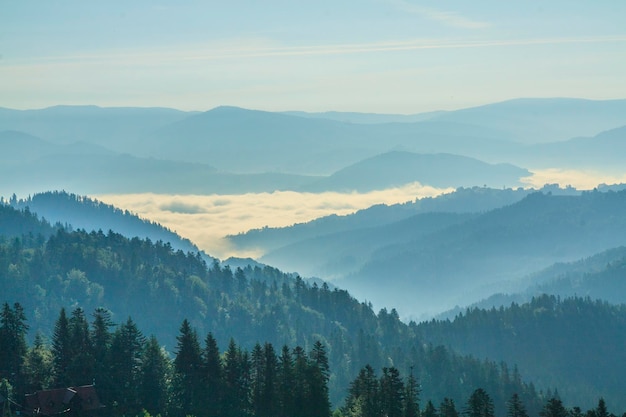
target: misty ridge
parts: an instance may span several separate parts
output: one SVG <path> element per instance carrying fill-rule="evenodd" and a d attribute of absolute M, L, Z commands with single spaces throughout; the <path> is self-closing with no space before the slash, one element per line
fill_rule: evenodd
<path fill-rule="evenodd" d="M 62 308 L 91 312 L 104 306 L 118 325 L 131 316 L 146 334 L 154 334 L 174 356 L 180 323 L 185 319 L 202 335 L 215 335 L 223 352 L 230 337 L 249 351 L 259 342 L 311 348 L 320 340 L 327 349 L 331 372 L 328 379 L 329 404 L 340 407 L 365 364 L 379 370 L 397 368 L 404 375 L 414 372 L 423 385 L 422 398 L 441 404 L 449 397 L 462 405 L 478 385 L 490 392 L 499 413 L 504 413 L 512 395 L 519 392 L 531 413 L 538 414 L 556 389 L 567 404 L 592 408 L 601 396 L 617 409 L 626 409 L 623 393 L 623 332 L 626 321 L 626 185 L 598 183 L 587 190 L 568 183 L 536 184 L 540 174 L 556 171 L 626 179 L 623 163 L 626 152 L 626 100 L 553 99 L 515 99 L 468 109 L 409 115 L 350 113 L 269 112 L 222 106 L 202 113 L 162 108 L 102 108 L 94 106 L 59 106 L 37 110 L 0 109 L 0 284 L 7 290 L 0 302 L 20 302 L 28 312 L 30 342 L 37 331 L 52 336 L 56 317 Z M 332 214 L 283 227 L 262 227 L 220 236 L 233 253 L 258 253 L 254 260 L 241 255 L 219 260 L 209 249 L 142 214 L 101 202 L 95 195 L 145 195 L 159 211 L 197 222 L 197 235 L 203 234 L 203 224 L 226 221 L 191 199 L 194 195 L 226 195 L 269 194 L 288 191 L 315 198 L 329 192 L 346 197 L 413 185 L 428 187 L 434 194 L 393 204 L 378 204 L 344 215 Z M 160 195 L 177 195 L 174 202 L 158 203 Z"/>

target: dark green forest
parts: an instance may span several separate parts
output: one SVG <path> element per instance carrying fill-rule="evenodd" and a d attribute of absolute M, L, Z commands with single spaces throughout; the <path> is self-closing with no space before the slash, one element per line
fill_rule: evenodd
<path fill-rule="evenodd" d="M 336 405 L 343 401 L 350 382 L 364 365 L 369 364 L 375 369 L 394 366 L 406 375 L 412 366 L 415 377 L 423 382 L 423 394 L 437 401 L 448 395 L 460 401 L 478 386 L 490 389 L 497 407 L 504 408 L 506 400 L 515 392 L 524 393 L 530 405 L 539 402 L 534 389 L 521 381 L 511 381 L 503 365 L 457 355 L 444 348 L 425 344 L 415 334 L 413 329 L 400 320 L 396 311 L 383 309 L 376 314 L 368 303 L 356 301 L 347 291 L 308 283 L 302 279 L 268 267 L 231 270 L 216 263 L 209 265 L 197 254 L 173 250 L 169 244 L 135 238 L 129 239 L 113 232 L 69 231 L 33 221 L 34 214 L 3 207 L 11 224 L 24 223 L 22 227 L 5 236 L 0 244 L 0 287 L 4 289 L 3 298 L 10 303 L 19 302 L 28 314 L 31 339 L 39 332 L 50 337 L 54 330 L 54 319 L 62 307 L 70 311 L 78 307 L 89 313 L 103 306 L 110 312 L 113 322 L 122 323 L 130 316 L 146 334 L 155 335 L 168 351 L 173 352 L 180 323 L 185 317 L 200 334 L 212 333 L 216 339 L 224 343 L 232 338 L 244 349 L 251 349 L 256 343 L 267 342 L 277 346 L 301 346 L 308 352 L 318 340 L 326 347 L 332 372 L 328 383 L 331 402 Z"/>
<path fill-rule="evenodd" d="M 383 367 L 380 377 L 369 364 L 361 368 L 349 387 L 345 401 L 333 411 L 329 397 L 328 384 L 331 374 L 326 347 L 317 340 L 308 353 L 299 345 L 292 349 L 285 345 L 278 352 L 271 343 L 256 343 L 251 351 L 240 348 L 232 338 L 225 351 L 221 353 L 213 333 L 208 333 L 202 343 L 196 331 L 185 318 L 179 328 L 173 360 L 154 335 L 146 337 L 130 317 L 123 323 L 114 323 L 108 310 L 101 308 L 94 310 L 90 324 L 84 311 L 78 306 L 69 314 L 62 308 L 57 318 L 50 343 L 38 332 L 31 347 L 27 346 L 26 335 L 29 329 L 23 307 L 18 303 L 4 303 L 0 312 L 0 403 L 3 417 L 18 415 L 43 415 L 20 400 L 26 394 L 41 390 L 94 384 L 102 408 L 82 412 L 69 409 L 60 414 L 83 415 L 140 416 L 160 415 L 176 417 L 189 416 L 208 417 L 227 416 L 238 417 L 255 416 L 340 417 L 494 417 L 498 415 L 491 395 L 484 388 L 475 388 L 462 405 L 450 397 L 444 397 L 437 409 L 429 399 L 421 410 L 422 385 L 411 370 L 404 378 L 396 367 Z M 567 409 L 556 392 L 547 394 L 538 415 L 542 417 L 611 417 L 603 397 L 585 413 L 578 407 Z M 506 402 L 506 416 L 511 417 L 527 417 L 531 415 L 522 397 L 515 391 Z M 512 381 L 520 378 L 515 369 Z"/>
<path fill-rule="evenodd" d="M 515 364 L 524 371 L 524 375 L 540 386 L 557 387 L 562 397 L 583 406 L 591 406 L 593 397 L 603 396 L 620 409 L 626 409 L 624 394 L 623 376 L 626 372 L 626 305 L 610 305 L 604 301 L 576 297 L 561 299 L 555 296 L 541 295 L 524 304 L 513 303 L 508 307 L 486 309 L 472 308 L 460 314 L 453 320 L 443 320 L 424 322 L 416 326 L 416 333 L 427 342 L 448 346 L 456 352 Z M 616 270 L 621 269 L 621 282 L 623 282 L 623 261 L 618 265 L 607 265 L 606 275 L 610 277 L 616 274 Z M 602 281 L 595 281 L 595 285 L 602 285 Z"/>
<path fill-rule="evenodd" d="M 208 265 L 200 254 L 173 249 L 169 243 L 126 237 L 114 232 L 72 230 L 40 220 L 29 209 L 19 210 L 0 204 L 0 285 L 3 301 L 1 378 L 17 404 L 21 394 L 41 388 L 96 382 L 105 404 L 127 416 L 145 409 L 150 413 L 207 415 L 205 381 L 197 385 L 185 376 L 198 366 L 181 371 L 182 339 L 186 340 L 201 369 L 206 367 L 209 343 L 214 357 L 219 357 L 218 375 L 225 373 L 227 358 L 236 356 L 251 376 L 255 356 L 265 356 L 272 363 L 286 354 L 302 357 L 302 384 L 320 387 L 325 412 L 333 408 L 338 415 L 386 415 L 404 415 L 419 405 L 423 415 L 452 415 L 470 410 L 470 400 L 478 392 L 495 415 L 505 415 L 515 397 L 529 415 L 538 415 L 553 400 L 560 401 L 561 385 L 531 383 L 524 369 L 479 353 L 471 356 L 454 352 L 458 347 L 448 342 L 432 342 L 419 324 L 403 324 L 395 310 L 382 309 L 376 314 L 369 303 L 356 301 L 347 291 L 310 283 L 297 276 L 269 267 L 249 267 L 232 270 L 215 262 Z M 142 365 L 159 360 L 164 373 L 146 378 L 153 383 L 164 380 L 167 384 L 149 388 L 151 394 L 162 388 L 166 396 L 157 407 L 127 390 L 130 385 L 137 390 L 141 384 L 123 383 L 143 376 Z M 264 415 L 253 407 L 254 385 L 246 379 L 240 399 L 246 415 Z M 610 398 L 609 406 L 616 406 L 610 394 L 582 388 L 581 395 L 566 405 L 596 403 L 600 397 Z M 65 327 L 70 342 L 66 355 L 75 365 L 59 367 L 59 331 Z M 315 381 L 316 353 L 322 351 L 326 365 L 321 367 L 323 382 L 305 382 L 310 376 Z M 114 370 L 113 356 L 123 352 L 128 355 L 127 368 Z M 556 320 L 554 326 L 573 326 L 572 322 Z M 591 347 L 606 340 L 586 340 Z M 145 356 L 152 345 L 152 360 Z"/>

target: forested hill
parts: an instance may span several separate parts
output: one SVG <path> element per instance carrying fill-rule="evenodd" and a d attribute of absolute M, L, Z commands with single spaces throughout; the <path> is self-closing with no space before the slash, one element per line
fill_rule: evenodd
<path fill-rule="evenodd" d="M 452 320 L 432 321 L 419 324 L 416 328 L 417 334 L 426 341 L 435 344 L 442 344 L 461 354 L 470 354 L 480 358 L 486 357 L 517 365 L 524 370 L 524 374 L 540 385 L 557 387 L 565 403 L 575 401 L 581 406 L 592 406 L 594 397 L 602 396 L 617 409 L 624 409 L 626 405 L 624 376 L 626 372 L 626 305 L 612 305 L 587 298 L 567 298 L 562 300 L 553 296 L 544 295 L 534 298 L 531 302 L 520 305 L 513 303 L 508 308 L 472 309 Z"/>
<path fill-rule="evenodd" d="M 144 334 L 154 334 L 171 351 L 175 345 L 174 338 L 183 319 L 187 318 L 202 338 L 210 332 L 223 344 L 232 337 L 243 347 L 250 349 L 258 342 L 268 341 L 275 346 L 303 346 L 308 352 L 318 339 L 327 347 L 332 374 L 329 385 L 333 402 L 338 405 L 346 395 L 349 383 L 364 365 L 370 364 L 375 370 L 394 365 L 406 376 L 411 366 L 422 384 L 422 396 L 438 403 L 445 397 L 454 398 L 459 405 L 479 386 L 491 393 L 498 410 L 504 410 L 506 400 L 515 392 L 521 393 L 529 409 L 538 410 L 539 400 L 533 388 L 511 379 L 505 367 L 451 354 L 444 348 L 425 345 L 415 334 L 413 328 L 401 322 L 395 310 L 374 313 L 369 305 L 355 300 L 346 291 L 313 285 L 269 267 L 231 270 L 215 264 L 208 266 L 199 255 L 175 250 L 168 244 L 135 238 L 129 239 L 113 232 L 68 231 L 60 229 L 48 239 L 16 239 L 0 243 L 0 284 L 3 302 L 22 304 L 26 313 L 31 337 L 39 330 L 50 338 L 54 322 L 62 306 L 69 310 L 80 306 L 88 315 L 98 307 L 110 309 L 113 322 L 120 324 L 132 317 Z M 1 212 L 12 213 L 10 206 Z"/>
<path fill-rule="evenodd" d="M 8 201 L 11 206 L 18 209 L 24 209 L 28 207 L 30 211 L 53 223 L 60 223 L 75 229 L 84 229 L 88 231 L 104 231 L 113 230 L 127 237 L 133 237 L 148 238 L 153 241 L 169 242 L 174 249 L 195 252 L 200 251 L 193 243 L 170 230 L 157 223 L 142 219 L 126 210 L 122 210 L 94 199 L 62 191 L 51 191 L 34 194 L 25 199 L 12 198 Z"/>

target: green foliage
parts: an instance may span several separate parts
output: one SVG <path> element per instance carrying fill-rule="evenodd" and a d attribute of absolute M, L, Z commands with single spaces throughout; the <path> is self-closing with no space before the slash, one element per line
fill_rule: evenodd
<path fill-rule="evenodd" d="M 601 395 L 620 408 L 626 408 L 623 392 L 622 376 L 626 373 L 626 352 L 623 348 L 626 344 L 626 306 L 616 306 L 586 298 L 570 298 L 562 299 L 552 296 L 542 295 L 523 305 L 512 303 L 509 308 L 489 309 L 470 309 L 453 320 L 433 321 L 418 325 L 416 331 L 426 340 L 436 345 L 441 344 L 452 347 L 457 352 L 514 363 L 524 370 L 525 376 L 544 389 L 548 387 L 558 387 L 562 398 L 570 402 L 576 402 L 585 407 L 591 407 Z M 526 391 L 515 391 L 528 407 L 529 414 L 540 410 Z M 507 371 L 509 381 L 514 381 L 521 377 L 517 371 L 512 372 Z M 499 395 L 496 388 L 487 387 L 494 395 Z M 508 400 L 514 392 L 510 392 L 504 400 Z"/>

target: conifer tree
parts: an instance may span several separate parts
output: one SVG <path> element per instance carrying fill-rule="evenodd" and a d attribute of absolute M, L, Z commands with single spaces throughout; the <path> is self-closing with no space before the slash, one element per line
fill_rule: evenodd
<path fill-rule="evenodd" d="M 380 404 L 383 415 L 390 417 L 402 417 L 402 406 L 404 402 L 404 395 L 405 391 L 404 384 L 400 376 L 398 369 L 394 367 L 389 368 L 385 367 L 380 380 Z"/>
<path fill-rule="evenodd" d="M 53 365 L 54 373 L 54 380 L 53 385 L 56 387 L 65 387 L 70 386 L 68 374 L 68 369 L 70 365 L 72 351 L 71 353 L 70 335 L 69 322 L 64 307 L 60 311 L 59 316 L 55 324 L 52 342 Z"/>
<path fill-rule="evenodd" d="M 155 416 L 165 412 L 168 402 L 168 395 L 171 366 L 167 353 L 162 349 L 154 335 L 152 335 L 147 342 L 142 357 L 142 361 L 140 370 L 139 389 L 139 401 L 143 408 L 149 413 Z"/>
<path fill-rule="evenodd" d="M 53 368 L 53 357 L 51 351 L 45 344 L 43 336 L 39 333 L 37 333 L 34 340 L 33 345 L 29 348 L 24 360 L 24 368 L 25 388 L 26 392 L 31 393 L 38 390 L 47 389 L 51 386 L 52 382 Z"/>
<path fill-rule="evenodd" d="M 528 417 L 528 414 L 523 403 L 522 402 L 517 393 L 514 393 L 511 398 L 507 403 L 507 417 Z"/>
<path fill-rule="evenodd" d="M 293 387 L 295 383 L 295 373 L 293 359 L 291 352 L 288 346 L 284 345 L 281 350 L 281 354 L 278 361 L 278 384 L 277 388 L 278 392 L 278 417 L 286 417 L 294 415 L 295 405 L 295 401 Z"/>
<path fill-rule="evenodd" d="M 204 374 L 205 400 L 206 413 L 208 417 L 216 417 L 220 415 L 220 404 L 223 396 L 222 387 L 222 382 L 223 366 L 217 342 L 213 335 L 210 332 L 205 339 L 205 345 L 203 355 Z"/>
<path fill-rule="evenodd" d="M 94 361 L 92 345 L 90 338 L 89 326 L 82 308 L 76 307 L 72 312 L 69 322 L 69 332 L 70 356 L 69 365 L 67 371 L 69 383 L 72 385 L 84 385 L 92 383 L 94 379 Z"/>
<path fill-rule="evenodd" d="M 98 388 L 98 394 L 101 401 L 108 403 L 111 399 L 111 392 L 114 382 L 110 377 L 110 350 L 112 338 L 111 328 L 114 327 L 110 312 L 104 308 L 97 308 L 93 314 L 92 328 L 90 337 L 93 348 L 94 371 L 93 376 Z"/>
<path fill-rule="evenodd" d="M 564 407 L 562 401 L 556 396 L 552 396 L 546 403 L 540 413 L 540 417 L 567 417 L 568 415 L 567 409 Z"/>
<path fill-rule="evenodd" d="M 177 404 L 182 415 L 199 415 L 202 409 L 202 405 L 204 393 L 203 386 L 203 363 L 200 345 L 196 331 L 192 328 L 188 320 L 184 319 L 181 325 L 177 339 L 176 356 L 174 360 L 174 367 L 177 382 L 176 386 L 178 393 Z"/>
<path fill-rule="evenodd" d="M 142 407 L 139 400 L 139 392 L 141 368 L 142 356 L 144 350 L 145 338 L 132 319 L 129 317 L 126 322 L 117 328 L 112 337 L 110 353 L 110 369 L 111 377 L 114 382 L 112 393 L 112 397 L 118 403 L 118 413 L 127 415 L 130 414 L 134 415 L 140 411 Z"/>
<path fill-rule="evenodd" d="M 22 370 L 23 358 L 27 351 L 26 334 L 28 327 L 26 323 L 26 317 L 24 313 L 23 308 L 19 303 L 14 303 L 13 309 L 5 302 L 0 313 L 0 374 L 8 375 L 10 384 L 16 386 L 20 386 L 22 382 Z"/>
<path fill-rule="evenodd" d="M 404 407 L 404 417 L 419 417 L 420 412 L 419 409 L 419 398 L 420 390 L 418 382 L 413 373 L 413 366 L 410 369 L 409 375 L 406 380 L 405 386 Z"/>
<path fill-rule="evenodd" d="M 468 417 L 494 417 L 494 405 L 492 400 L 485 390 L 481 388 L 477 388 L 471 395 L 467 402 L 466 410 L 464 414 Z"/>
<path fill-rule="evenodd" d="M 422 417 L 438 417 L 438 413 L 431 400 L 429 400 L 426 405 L 423 412 L 422 413 Z"/>
<path fill-rule="evenodd" d="M 453 399 L 445 397 L 439 407 L 439 417 L 459 417 L 459 414 L 457 410 L 454 402 Z"/>

